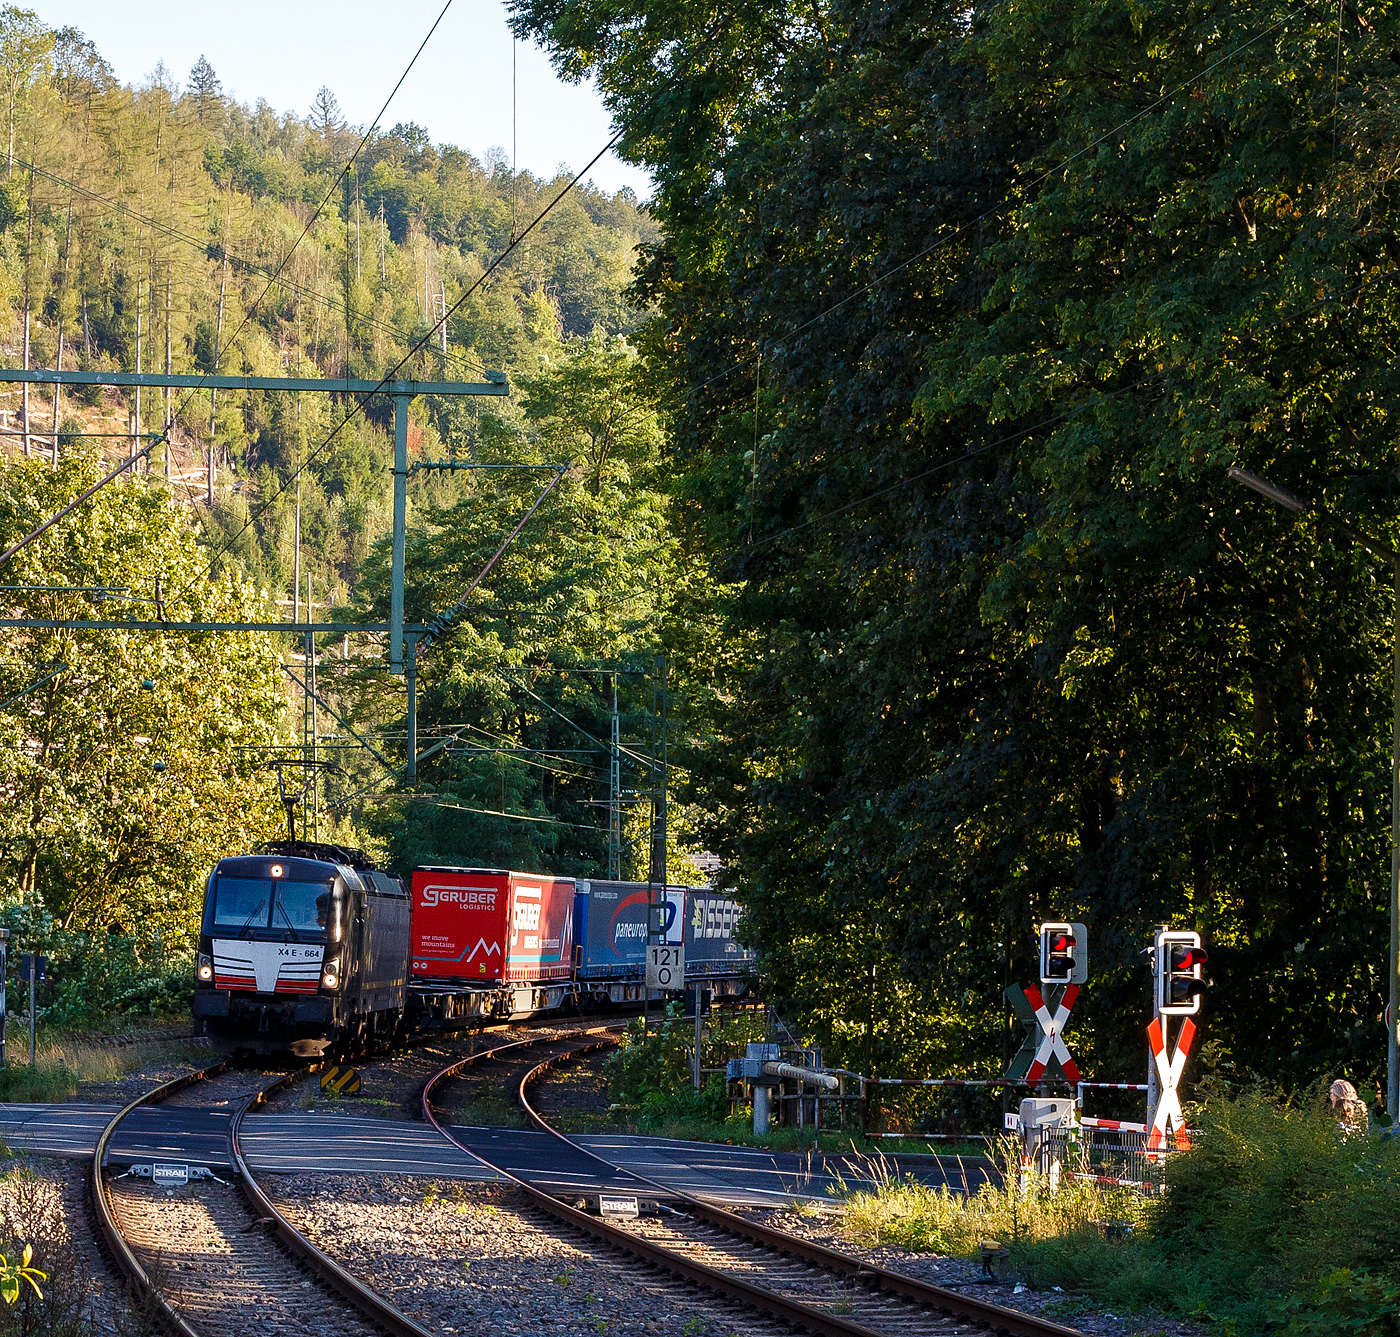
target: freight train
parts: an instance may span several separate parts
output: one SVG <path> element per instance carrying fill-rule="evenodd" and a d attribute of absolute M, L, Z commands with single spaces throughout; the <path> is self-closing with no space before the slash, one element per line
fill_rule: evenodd
<path fill-rule="evenodd" d="M 560 878 L 502 870 L 422 865 L 411 872 L 408 885 L 374 867 L 363 853 L 340 846 L 288 840 L 263 846 L 255 854 L 222 859 L 208 879 L 198 953 L 193 1009 L 197 1024 L 248 1049 L 313 1056 L 399 1037 L 409 1031 L 558 1011 L 603 1009 L 644 1000 L 647 941 L 685 946 L 685 987 L 736 998 L 750 987 L 755 957 L 736 941 L 737 903 L 705 888 Z"/>

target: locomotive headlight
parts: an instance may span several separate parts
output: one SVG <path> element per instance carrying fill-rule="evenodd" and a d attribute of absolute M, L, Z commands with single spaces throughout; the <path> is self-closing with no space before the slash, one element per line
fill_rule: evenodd
<path fill-rule="evenodd" d="M 324 971 L 322 978 L 322 986 L 328 989 L 334 989 L 338 987 L 339 982 L 338 975 L 333 967 Z"/>
<path fill-rule="evenodd" d="M 207 955 L 200 953 L 198 957 L 197 968 L 197 977 L 200 982 L 207 983 L 213 980 L 214 974 L 212 962 Z"/>

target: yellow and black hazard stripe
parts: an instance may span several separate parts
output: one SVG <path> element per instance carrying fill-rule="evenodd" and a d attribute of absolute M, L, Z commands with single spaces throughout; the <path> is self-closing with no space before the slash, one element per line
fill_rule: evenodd
<path fill-rule="evenodd" d="M 327 1069 L 320 1078 L 320 1084 L 323 1091 L 341 1095 L 358 1094 L 361 1089 L 361 1076 L 353 1067 L 336 1065 Z"/>

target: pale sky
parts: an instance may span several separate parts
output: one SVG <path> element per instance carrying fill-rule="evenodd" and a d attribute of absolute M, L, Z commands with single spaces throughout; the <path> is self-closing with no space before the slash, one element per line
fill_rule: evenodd
<path fill-rule="evenodd" d="M 241 0 L 234 4 L 193 4 L 188 0 L 19 0 L 51 27 L 77 26 L 93 41 L 124 84 L 142 83 L 161 59 L 181 85 L 202 53 L 222 80 L 225 92 L 250 105 L 261 97 L 277 109 L 305 116 L 320 85 L 329 86 L 352 125 L 370 123 L 443 7 L 444 0 L 399 0 L 391 6 L 362 0 Z M 455 143 L 480 158 L 493 145 L 512 151 L 512 41 L 499 0 L 455 0 L 384 117 L 383 128 L 411 120 L 426 128 L 435 143 Z M 593 88 L 565 84 L 556 77 L 545 55 L 531 44 L 516 45 L 517 165 L 547 178 L 563 163 L 577 172 L 608 142 L 612 132 L 608 116 Z M 608 155 L 589 173 L 599 187 L 611 191 L 628 184 L 644 200 L 652 191 L 646 173 Z"/>

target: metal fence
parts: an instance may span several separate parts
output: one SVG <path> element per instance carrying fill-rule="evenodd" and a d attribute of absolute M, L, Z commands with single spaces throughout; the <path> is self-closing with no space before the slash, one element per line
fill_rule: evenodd
<path fill-rule="evenodd" d="M 1047 1129 L 1040 1132 L 1026 1167 L 1052 1181 L 1070 1179 L 1097 1183 L 1105 1187 L 1122 1186 L 1152 1193 L 1163 1188 L 1166 1162 L 1179 1149 L 1171 1142 L 1153 1147 L 1148 1146 L 1148 1134 L 1136 1131 L 1081 1128 L 1077 1129 Z"/>

